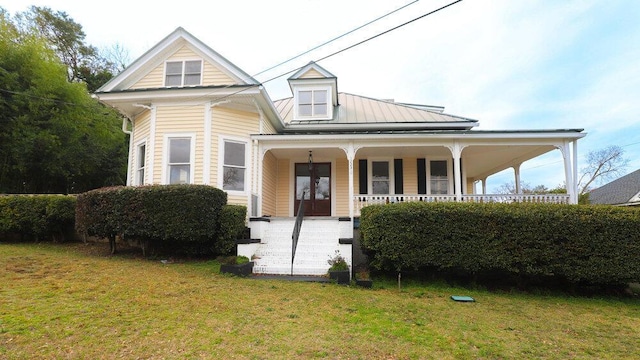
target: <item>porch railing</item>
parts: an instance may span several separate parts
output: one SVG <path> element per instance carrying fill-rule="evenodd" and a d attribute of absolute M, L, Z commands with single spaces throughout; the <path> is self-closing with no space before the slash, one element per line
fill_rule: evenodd
<path fill-rule="evenodd" d="M 569 194 L 547 194 L 543 195 L 521 194 L 486 194 L 484 195 L 462 195 L 461 200 L 463 202 L 494 203 L 512 203 L 519 202 L 569 204 Z M 384 204 L 400 202 L 413 202 L 417 201 L 430 202 L 452 202 L 456 201 L 456 195 L 426 195 L 422 194 L 412 195 L 356 195 L 354 198 L 354 206 L 355 216 L 359 216 L 362 208 L 369 205 Z"/>
<path fill-rule="evenodd" d="M 293 231 L 292 236 L 292 245 L 291 268 L 291 275 L 293 275 L 293 267 L 296 250 L 302 223 L 304 216 L 304 199 L 305 191 L 303 191 L 295 222 Z"/>

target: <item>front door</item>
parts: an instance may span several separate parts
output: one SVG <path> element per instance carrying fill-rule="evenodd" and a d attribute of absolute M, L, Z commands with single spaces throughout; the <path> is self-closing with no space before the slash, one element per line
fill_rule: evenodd
<path fill-rule="evenodd" d="M 295 163 L 295 194 L 294 215 L 297 215 L 300 202 L 304 191 L 304 216 L 331 216 L 331 163 L 315 163 L 311 164 L 305 163 Z"/>

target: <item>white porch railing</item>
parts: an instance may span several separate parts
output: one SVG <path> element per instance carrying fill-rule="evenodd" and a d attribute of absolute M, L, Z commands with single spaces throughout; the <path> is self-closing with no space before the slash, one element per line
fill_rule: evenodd
<path fill-rule="evenodd" d="M 542 203 L 569 204 L 569 194 L 547 194 L 543 195 L 523 194 L 487 194 L 485 195 L 462 195 L 462 202 L 495 203 L 512 203 L 519 202 Z M 355 216 L 359 216 L 362 208 L 369 205 L 386 204 L 400 202 L 413 202 L 417 201 L 430 202 L 451 202 L 456 201 L 456 195 L 428 195 L 420 194 L 418 195 L 358 195 L 354 196 L 354 208 Z"/>

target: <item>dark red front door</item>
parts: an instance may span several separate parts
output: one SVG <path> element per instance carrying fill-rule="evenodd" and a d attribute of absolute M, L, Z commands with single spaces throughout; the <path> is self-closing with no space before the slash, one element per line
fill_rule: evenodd
<path fill-rule="evenodd" d="M 307 163 L 295 163 L 295 194 L 294 215 L 297 215 L 300 202 L 304 191 L 304 211 L 305 216 L 331 216 L 331 163 L 314 163 L 310 165 Z"/>

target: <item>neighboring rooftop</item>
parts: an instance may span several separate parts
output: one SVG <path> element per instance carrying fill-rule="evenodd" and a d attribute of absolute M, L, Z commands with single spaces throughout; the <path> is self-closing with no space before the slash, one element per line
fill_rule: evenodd
<path fill-rule="evenodd" d="M 624 205 L 627 206 L 640 206 L 640 169 L 637 170 L 591 191 L 589 197 L 590 202 L 594 204 Z"/>

